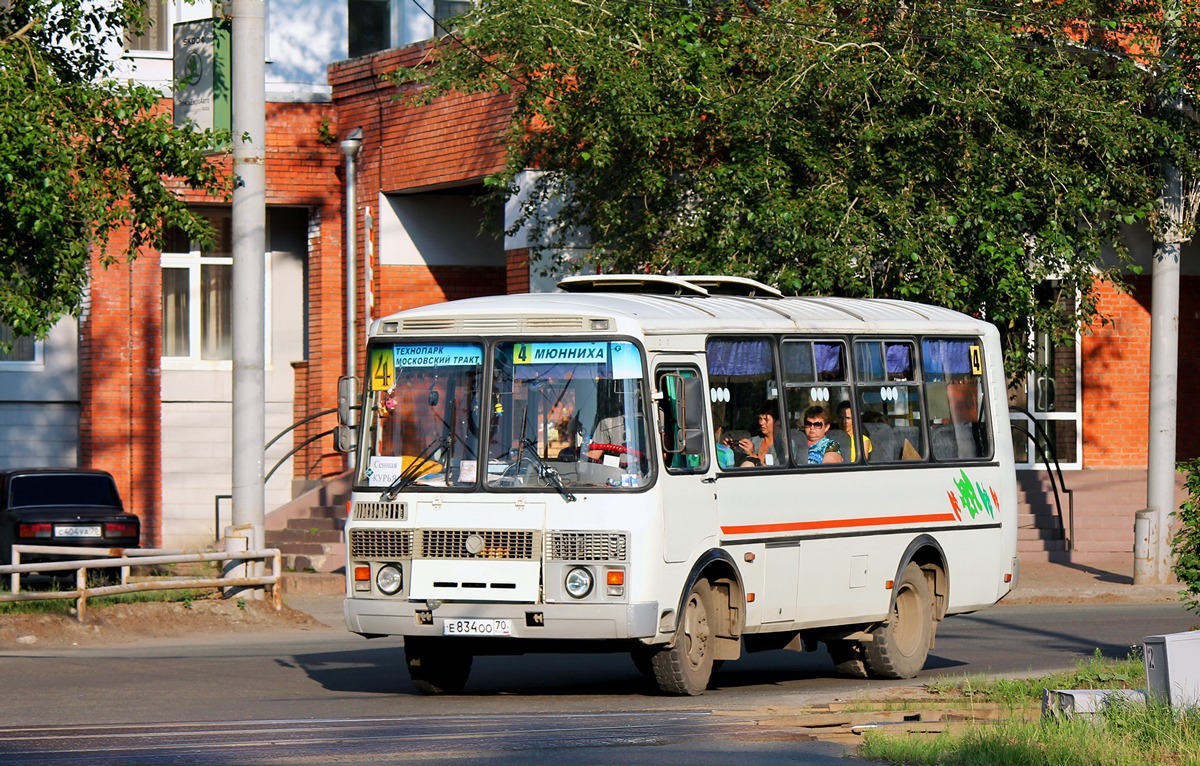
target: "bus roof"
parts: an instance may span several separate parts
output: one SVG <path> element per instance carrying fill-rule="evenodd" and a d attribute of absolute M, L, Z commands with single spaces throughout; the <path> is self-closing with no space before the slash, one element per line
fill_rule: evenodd
<path fill-rule="evenodd" d="M 785 297 L 776 289 L 749 279 L 713 276 L 595 275 L 563 279 L 559 284 L 561 292 L 502 295 L 464 299 L 406 310 L 375 321 L 371 334 L 440 335 L 506 335 L 514 333 L 603 332 L 650 336 L 670 334 L 706 334 L 718 329 L 729 332 L 912 333 L 944 332 L 980 334 L 996 332 L 988 323 L 942 307 L 896 300 L 819 297 Z"/>

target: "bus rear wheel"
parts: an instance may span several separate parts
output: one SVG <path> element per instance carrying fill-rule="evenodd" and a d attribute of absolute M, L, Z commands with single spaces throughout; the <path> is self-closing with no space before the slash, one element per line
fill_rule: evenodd
<path fill-rule="evenodd" d="M 928 580 L 920 567 L 914 563 L 908 563 L 896 585 L 892 610 L 887 622 L 873 632 L 873 640 L 864 644 L 867 666 L 873 675 L 884 678 L 904 679 L 914 677 L 924 666 L 927 659 L 933 630 L 933 610 Z"/>
<path fill-rule="evenodd" d="M 694 696 L 704 693 L 711 679 L 714 665 L 715 638 L 713 632 L 713 603 L 711 587 L 706 580 L 700 580 L 693 585 L 684 603 L 673 645 L 659 650 L 652 658 L 655 679 L 660 689 L 669 694 L 684 696 Z"/>
<path fill-rule="evenodd" d="M 438 641 L 419 637 L 406 637 L 404 643 L 405 656 L 410 677 L 414 685 L 421 693 L 429 695 L 452 694 L 460 692 L 465 686 L 469 677 L 473 661 L 473 655 L 448 648 Z"/>

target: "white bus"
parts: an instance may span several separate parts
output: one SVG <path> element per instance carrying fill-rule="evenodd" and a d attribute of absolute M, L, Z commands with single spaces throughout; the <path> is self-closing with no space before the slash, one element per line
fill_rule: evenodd
<path fill-rule="evenodd" d="M 424 693 L 456 692 L 466 684 L 474 656 L 536 652 L 623 651 L 668 694 L 696 695 L 708 687 L 715 664 L 752 650 L 827 648 L 839 672 L 855 676 L 912 677 L 922 669 L 942 618 L 992 605 L 1016 586 L 1016 486 L 998 334 L 991 325 L 947 309 L 899 301 L 785 297 L 770 287 L 743 278 L 603 275 L 567 278 L 556 293 L 485 297 L 403 311 L 374 322 L 369 335 L 366 381 L 341 380 L 339 443 L 357 454 L 353 498 L 345 529 L 347 544 L 345 619 L 349 630 L 364 636 L 402 636 L 411 680 Z"/>

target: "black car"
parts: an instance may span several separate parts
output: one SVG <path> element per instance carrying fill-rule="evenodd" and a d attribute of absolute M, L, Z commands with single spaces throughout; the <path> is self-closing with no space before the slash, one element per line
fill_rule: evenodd
<path fill-rule="evenodd" d="M 137 548 L 140 540 L 140 519 L 135 515 L 126 513 L 113 477 L 103 470 L 32 468 L 0 470 L 0 564 L 12 563 L 12 544 L 117 548 Z M 65 558 L 47 555 L 22 554 L 21 563 L 53 560 Z"/>

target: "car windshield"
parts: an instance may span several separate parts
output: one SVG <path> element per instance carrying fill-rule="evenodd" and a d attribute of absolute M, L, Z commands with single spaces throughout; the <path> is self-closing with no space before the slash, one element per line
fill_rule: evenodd
<path fill-rule="evenodd" d="M 11 478 L 9 488 L 9 507 L 39 507 L 80 505 L 95 506 L 122 507 L 114 482 L 109 477 L 101 475 L 56 474 L 20 475 Z"/>
<path fill-rule="evenodd" d="M 478 343 L 391 342 L 372 346 L 368 352 L 369 373 L 363 409 L 364 443 L 357 484 L 380 488 L 382 500 L 390 500 L 408 488 L 470 488 L 481 482 L 494 489 L 543 489 L 570 498 L 572 488 L 636 488 L 649 483 L 652 467 L 646 418 L 642 354 L 636 345 L 628 341 L 516 342 L 498 342 L 491 350 L 491 381 L 484 381 L 484 347 Z"/>

